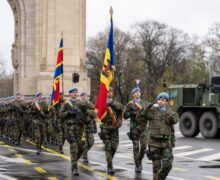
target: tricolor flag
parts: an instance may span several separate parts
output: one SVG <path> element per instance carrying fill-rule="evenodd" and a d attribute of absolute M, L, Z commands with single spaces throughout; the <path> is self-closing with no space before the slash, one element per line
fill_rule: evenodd
<path fill-rule="evenodd" d="M 111 25 L 110 30 L 109 37 L 105 54 L 104 62 L 103 67 L 101 73 L 100 81 L 100 85 L 97 99 L 96 104 L 96 109 L 99 122 L 104 118 L 106 114 L 107 102 L 107 97 L 109 88 L 112 81 L 114 77 L 114 73 L 115 69 L 114 64 L 114 44 L 113 25 L 113 21 L 111 16 Z"/>
<path fill-rule="evenodd" d="M 60 79 L 63 73 L 63 37 L 60 42 L 60 46 L 59 47 L 57 59 L 55 72 L 54 76 L 53 85 L 53 89 L 52 93 L 50 106 L 54 106 L 55 105 L 59 102 L 60 96 Z"/>

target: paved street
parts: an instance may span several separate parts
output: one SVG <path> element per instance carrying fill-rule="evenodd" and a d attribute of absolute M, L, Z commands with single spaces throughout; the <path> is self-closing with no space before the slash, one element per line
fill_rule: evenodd
<path fill-rule="evenodd" d="M 132 149 L 132 145 L 126 134 L 128 127 L 128 122 L 125 121 L 122 128 L 120 130 L 120 144 L 116 155 L 114 159 L 114 168 L 116 172 L 114 177 L 109 176 L 105 173 L 106 167 L 105 157 L 101 140 L 96 136 L 95 138 L 96 142 L 89 154 L 90 163 L 87 166 L 80 162 L 79 164 L 80 170 L 80 177 L 74 177 L 71 175 L 70 166 L 69 148 L 67 143 L 65 144 L 64 151 L 64 155 L 57 153 L 53 147 L 46 147 L 40 156 L 35 155 L 36 152 L 33 143 L 28 141 L 23 141 L 21 146 L 16 147 L 5 141 L 0 141 L 0 179 L 19 179 L 23 180 L 30 179 L 47 179 L 51 180 L 64 179 L 66 180 L 71 179 L 79 179 L 83 180 L 92 179 L 127 179 L 144 179 L 142 180 L 152 179 L 152 163 L 145 158 L 143 163 L 144 169 L 141 175 L 135 175 L 134 170 L 133 156 Z M 177 139 L 176 146 L 174 149 L 174 161 L 173 168 L 168 178 L 172 180 L 204 180 L 220 180 L 220 139 L 203 139 L 200 134 L 197 138 L 184 138 L 180 133 L 177 126 L 176 128 L 176 133 Z"/>

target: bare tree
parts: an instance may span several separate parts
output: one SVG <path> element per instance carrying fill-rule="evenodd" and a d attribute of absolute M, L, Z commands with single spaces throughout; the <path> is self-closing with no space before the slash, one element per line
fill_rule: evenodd
<path fill-rule="evenodd" d="M 140 44 L 142 45 L 144 53 L 144 60 L 145 70 L 144 74 L 146 87 L 145 86 L 146 92 L 152 98 L 155 94 L 155 86 L 157 82 L 161 77 L 167 68 L 170 67 L 174 68 L 180 63 L 186 59 L 186 50 L 188 41 L 187 40 L 187 36 L 181 32 L 164 24 L 159 23 L 155 21 L 145 21 L 136 25 L 136 37 Z"/>
<path fill-rule="evenodd" d="M 5 63 L 4 59 L 0 56 L 0 97 L 12 96 L 13 94 L 13 75 L 7 74 L 6 73 Z"/>
<path fill-rule="evenodd" d="M 134 85 L 129 82 L 134 82 L 137 73 L 136 71 L 138 63 L 134 63 L 139 61 L 141 52 L 140 49 L 130 34 L 123 32 L 115 27 L 114 34 L 115 56 L 115 68 L 116 66 L 115 77 L 113 83 L 115 93 L 116 97 L 120 102 L 125 103 L 127 102 L 130 94 L 130 91 Z M 88 64 L 92 65 L 93 69 L 91 70 L 92 86 L 93 86 L 92 91 L 92 95 L 96 94 L 99 86 L 99 82 L 100 74 L 103 63 L 105 53 L 106 45 L 108 38 L 108 31 L 105 31 L 92 38 L 89 39 L 87 47 L 87 54 Z"/>

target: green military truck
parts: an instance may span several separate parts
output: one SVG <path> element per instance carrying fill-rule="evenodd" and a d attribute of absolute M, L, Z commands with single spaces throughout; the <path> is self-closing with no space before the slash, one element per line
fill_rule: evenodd
<path fill-rule="evenodd" d="M 201 132 L 202 136 L 206 138 L 215 138 L 220 137 L 220 77 L 211 77 L 211 85 L 201 84 L 190 84 L 176 85 L 172 85 L 168 87 L 170 97 L 169 106 L 174 110 L 178 112 L 180 118 L 179 125 L 180 130 L 182 134 L 186 137 L 195 137 Z"/>

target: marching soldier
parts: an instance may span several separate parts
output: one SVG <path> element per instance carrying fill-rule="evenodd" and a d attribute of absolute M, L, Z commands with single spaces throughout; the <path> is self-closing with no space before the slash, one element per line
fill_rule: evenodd
<path fill-rule="evenodd" d="M 172 147 L 173 140 L 171 138 L 173 129 L 173 125 L 177 123 L 178 119 L 178 114 L 168 109 L 167 106 L 169 99 L 169 95 L 165 92 L 161 92 L 157 97 L 157 103 L 153 105 L 153 107 L 149 109 L 149 108 L 144 109 L 141 113 L 141 116 L 147 117 L 146 119 L 150 119 L 149 132 L 148 137 L 149 149 L 147 153 L 149 159 L 152 159 L 153 163 L 153 179 L 156 180 L 165 180 L 170 171 L 172 167 L 173 158 Z"/>
<path fill-rule="evenodd" d="M 55 120 L 54 118 L 53 124 L 56 136 L 57 142 L 58 140 L 58 145 L 59 151 L 62 155 L 63 153 L 63 147 L 65 140 L 65 126 L 64 121 L 61 117 L 60 119 L 61 104 L 65 102 L 64 95 L 64 93 L 62 92 L 60 92 L 60 96 L 59 103 L 58 103 L 54 106 L 54 110 L 56 115 L 55 116 Z"/>
<path fill-rule="evenodd" d="M 47 110 L 47 105 L 43 99 L 42 100 L 42 95 L 39 91 L 38 93 L 36 93 L 35 99 L 32 103 L 31 108 L 32 121 L 33 125 L 34 135 L 37 151 L 37 153 L 35 154 L 39 155 L 41 151 L 41 146 L 44 140 L 45 136 L 45 119 L 46 115 L 48 108 Z"/>
<path fill-rule="evenodd" d="M 77 98 L 78 89 L 76 88 L 71 88 L 69 91 L 70 96 L 70 100 L 65 100 L 63 104 L 62 104 L 60 116 L 64 121 L 65 125 L 66 138 L 70 145 L 71 165 L 71 169 L 73 173 L 74 176 L 79 176 L 77 164 L 78 159 L 79 159 L 82 154 L 83 150 L 82 133 L 83 135 L 83 124 L 81 118 L 81 114 L 79 106 L 79 101 Z"/>
<path fill-rule="evenodd" d="M 15 125 L 14 131 L 15 135 L 15 145 L 20 145 L 20 141 L 22 134 L 23 129 L 24 131 L 24 120 L 23 118 L 25 106 L 24 100 L 21 99 L 22 94 L 18 92 L 15 95 L 15 99 L 13 103 L 13 105 L 15 109 L 13 112 L 13 117 L 15 122 L 14 126 Z"/>
<path fill-rule="evenodd" d="M 130 132 L 127 133 L 130 140 L 132 140 L 133 146 L 133 152 L 135 167 L 135 172 L 137 173 L 141 173 L 142 169 L 142 160 L 145 154 L 145 152 L 147 145 L 147 122 L 142 122 L 138 116 L 138 114 L 146 105 L 141 99 L 141 92 L 139 87 L 137 87 L 132 90 L 133 101 L 132 99 L 128 104 L 127 104 L 123 113 L 123 118 L 126 119 L 130 118 Z"/>
<path fill-rule="evenodd" d="M 88 152 L 94 144 L 94 133 L 97 133 L 96 117 L 97 117 L 94 106 L 91 102 L 89 102 L 87 98 L 87 94 L 84 92 L 80 94 L 82 102 L 83 104 L 84 102 L 84 106 L 85 112 L 83 112 L 84 116 L 83 115 L 83 120 L 85 125 L 84 126 L 84 133 L 85 143 L 83 155 L 83 161 L 84 163 L 88 163 Z"/>
<path fill-rule="evenodd" d="M 110 88 L 108 92 L 107 103 L 107 110 L 106 115 L 102 120 L 100 125 L 101 131 L 101 133 L 99 133 L 100 139 L 102 139 L 105 147 L 105 151 L 107 164 L 107 173 L 112 174 L 114 174 L 113 166 L 112 161 L 116 152 L 119 142 L 119 128 L 121 127 L 122 123 L 122 117 L 123 105 L 113 100 L 113 91 L 111 87 Z"/>

